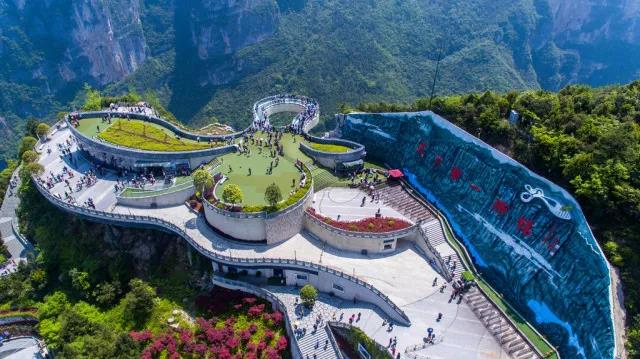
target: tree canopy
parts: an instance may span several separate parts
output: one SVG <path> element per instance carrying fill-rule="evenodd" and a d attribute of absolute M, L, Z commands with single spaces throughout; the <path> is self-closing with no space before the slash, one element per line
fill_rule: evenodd
<path fill-rule="evenodd" d="M 224 202 L 231 204 L 241 203 L 243 200 L 243 194 L 241 188 L 236 184 L 227 184 L 224 188 L 222 194 L 222 198 Z"/>
<path fill-rule="evenodd" d="M 277 203 L 281 201 L 283 197 L 280 188 L 275 184 L 277 183 L 272 183 L 266 188 L 265 193 L 265 200 L 269 205 L 273 207 L 277 205 Z"/>

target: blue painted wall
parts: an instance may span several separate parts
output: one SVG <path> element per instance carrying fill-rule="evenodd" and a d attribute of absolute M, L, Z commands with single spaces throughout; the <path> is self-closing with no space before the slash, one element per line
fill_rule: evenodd
<path fill-rule="evenodd" d="M 486 279 L 498 290 L 559 349 L 562 358 L 614 358 L 613 320 L 611 314 L 610 281 L 607 263 L 589 228 L 578 204 L 565 190 L 530 171 L 520 164 L 440 117 L 430 112 L 386 114 L 349 114 L 340 125 L 343 137 L 364 144 L 368 155 L 403 169 L 412 185 L 430 200 L 447 216 L 458 235 L 464 242 L 476 265 Z"/>

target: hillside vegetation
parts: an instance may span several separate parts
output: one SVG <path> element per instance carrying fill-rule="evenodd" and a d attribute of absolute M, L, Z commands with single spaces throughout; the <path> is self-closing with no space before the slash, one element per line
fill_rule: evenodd
<path fill-rule="evenodd" d="M 627 85 L 593 89 L 587 86 L 569 86 L 556 93 L 541 91 L 509 92 L 504 94 L 492 92 L 474 93 L 468 95 L 436 97 L 432 103 L 432 110 L 511 156 L 533 170 L 568 189 L 578 200 L 596 237 L 601 244 L 610 262 L 619 269 L 625 293 L 625 304 L 629 320 L 628 347 L 632 358 L 640 357 L 640 125 L 640 80 Z M 429 99 L 421 98 L 412 103 L 361 103 L 354 108 L 359 111 L 376 112 L 419 111 L 429 109 Z M 522 114 L 518 124 L 511 125 L 507 119 L 512 108 Z M 342 107 L 345 112 L 353 110 L 347 106 Z"/>

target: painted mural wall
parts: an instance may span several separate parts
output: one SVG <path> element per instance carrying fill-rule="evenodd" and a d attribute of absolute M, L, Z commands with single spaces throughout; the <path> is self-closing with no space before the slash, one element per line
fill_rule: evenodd
<path fill-rule="evenodd" d="M 520 164 L 440 117 L 430 112 L 386 114 L 349 114 L 338 125 L 343 137 L 365 145 L 368 155 L 403 169 L 411 184 L 438 207 L 447 217 L 485 278 L 498 290 L 559 349 L 563 358 L 613 358 L 615 350 L 608 265 L 589 228 L 578 204 L 565 190 L 530 171 Z"/>

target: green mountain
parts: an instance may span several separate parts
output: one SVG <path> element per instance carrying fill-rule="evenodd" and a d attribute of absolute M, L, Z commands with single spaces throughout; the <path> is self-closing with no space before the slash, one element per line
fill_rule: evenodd
<path fill-rule="evenodd" d="M 114 95 L 133 88 L 141 93 L 153 90 L 164 104 L 184 122 L 200 125 L 216 119 L 240 127 L 248 123 L 251 104 L 262 96 L 284 91 L 302 93 L 319 99 L 325 118 L 329 118 L 341 102 L 392 100 L 408 101 L 429 94 L 437 62 L 441 58 L 436 90 L 440 95 L 475 91 L 541 88 L 555 90 L 571 83 L 582 82 L 594 85 L 629 81 L 640 75 L 640 7 L 632 0 L 514 0 L 375 0 L 121 0 L 105 1 L 53 0 L 4 0 L 0 4 L 0 130 L 6 138 L 17 139 L 24 119 L 32 115 L 52 122 L 54 112 L 68 109 L 85 82 Z M 0 145 L 1 153 L 13 153 L 12 139 Z"/>

